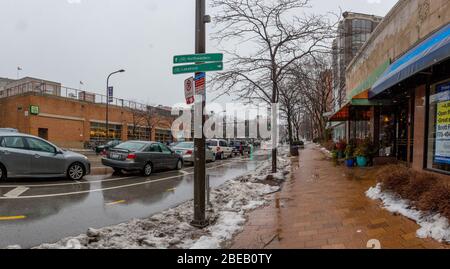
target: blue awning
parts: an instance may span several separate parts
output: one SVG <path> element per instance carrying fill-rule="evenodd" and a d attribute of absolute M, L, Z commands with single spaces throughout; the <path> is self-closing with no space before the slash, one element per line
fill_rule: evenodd
<path fill-rule="evenodd" d="M 369 92 L 369 98 L 372 98 L 402 81 L 450 57 L 450 24 L 449 24 L 415 47 L 392 64 L 377 81 Z"/>

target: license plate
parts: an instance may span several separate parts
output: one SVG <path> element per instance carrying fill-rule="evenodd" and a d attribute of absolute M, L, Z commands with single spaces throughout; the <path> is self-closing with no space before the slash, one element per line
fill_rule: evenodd
<path fill-rule="evenodd" d="M 115 153 L 111 153 L 110 155 L 111 159 L 120 159 L 121 156 L 119 154 Z"/>

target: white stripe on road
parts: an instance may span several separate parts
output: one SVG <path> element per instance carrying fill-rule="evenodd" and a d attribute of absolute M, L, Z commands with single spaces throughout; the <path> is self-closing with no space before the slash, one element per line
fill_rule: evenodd
<path fill-rule="evenodd" d="M 157 180 L 146 179 L 148 180 L 142 182 L 124 185 L 113 187 L 98 189 L 82 191 L 62 193 L 42 195 L 27 196 L 11 197 L 0 197 L 0 200 L 17 199 L 27 199 L 42 198 L 55 197 L 75 195 L 88 193 L 101 192 L 105 191 L 125 188 L 143 185 L 160 182 L 172 179 L 174 179 L 182 177 L 182 175 L 175 175 L 177 176 L 172 176 L 164 178 L 156 179 Z M 207 170 L 215 169 L 216 168 L 226 166 L 233 163 L 237 163 L 239 161 L 234 161 L 236 162 L 231 162 L 212 167 L 207 168 Z M 191 172 L 193 173 L 188 173 L 188 175 L 192 175 L 195 173 Z"/>
<path fill-rule="evenodd" d="M 26 187 L 30 188 L 41 187 L 53 187 L 62 186 L 75 185 L 84 184 L 101 183 L 112 182 L 122 180 L 133 179 L 140 178 L 137 176 L 131 176 L 129 177 L 124 177 L 108 179 L 97 180 L 89 181 L 78 181 L 66 183 L 57 183 L 45 184 L 41 184 L 17 185 L 0 185 L 0 188 L 7 188 Z M 214 169 L 214 168 L 223 166 L 229 164 L 239 162 L 237 161 L 228 161 L 230 162 L 225 162 L 220 165 L 217 166 L 207 167 L 207 169 Z M 188 168 L 178 171 L 180 172 L 184 175 L 189 175 L 188 171 L 186 170 L 193 170 L 194 167 L 188 167 Z M 175 171 L 165 171 L 167 172 L 158 173 L 158 175 L 170 173 L 172 173 Z M 185 174 L 183 172 L 187 172 L 187 174 Z"/>
<path fill-rule="evenodd" d="M 30 188 L 22 186 L 18 187 L 16 187 L 16 188 L 3 195 L 4 197 L 11 198 L 16 198 L 18 197 L 25 192 L 30 189 Z"/>

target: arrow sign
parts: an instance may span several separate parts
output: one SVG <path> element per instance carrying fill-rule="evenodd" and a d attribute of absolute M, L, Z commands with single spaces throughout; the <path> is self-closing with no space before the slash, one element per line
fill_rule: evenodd
<path fill-rule="evenodd" d="M 208 62 L 222 62 L 223 60 L 223 54 L 216 53 L 214 54 L 200 54 L 184 55 L 174 56 L 173 62 L 174 64 L 187 63 Z"/>
<path fill-rule="evenodd" d="M 198 72 L 219 71 L 223 70 L 223 64 L 222 62 L 218 62 L 216 63 L 210 63 L 193 65 L 189 65 L 177 66 L 173 67 L 173 74 L 194 73 Z"/>

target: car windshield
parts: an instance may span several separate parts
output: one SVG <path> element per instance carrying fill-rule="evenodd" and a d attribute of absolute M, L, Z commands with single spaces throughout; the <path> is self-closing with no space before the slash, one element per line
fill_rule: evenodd
<path fill-rule="evenodd" d="M 194 148 L 194 144 L 192 143 L 186 142 L 182 142 L 184 143 L 180 143 L 175 146 L 178 148 Z"/>
<path fill-rule="evenodd" d="M 142 142 L 127 142 L 120 144 L 114 148 L 118 149 L 122 149 L 132 151 L 138 151 L 144 148 L 147 144 Z"/>
<path fill-rule="evenodd" d="M 211 146 L 212 147 L 217 145 L 217 142 L 215 141 L 207 141 L 206 144 L 207 146 Z"/>

